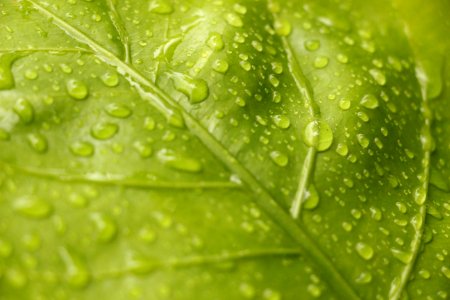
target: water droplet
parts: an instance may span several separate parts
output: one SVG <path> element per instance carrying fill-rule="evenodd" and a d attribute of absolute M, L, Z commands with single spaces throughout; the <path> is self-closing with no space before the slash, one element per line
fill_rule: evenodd
<path fill-rule="evenodd" d="M 37 219 L 41 219 L 49 217 L 53 211 L 53 207 L 47 202 L 35 196 L 25 196 L 14 201 L 13 205 L 13 209 L 17 212 L 26 217 Z"/>
<path fill-rule="evenodd" d="M 255 50 L 259 51 L 257 52 L 262 52 L 263 50 L 263 45 L 258 41 L 255 40 L 251 42 L 251 44 Z"/>
<path fill-rule="evenodd" d="M 277 291 L 276 291 L 269 289 L 265 289 L 263 292 L 263 299 L 266 300 L 280 300 L 282 299 L 282 295 Z"/>
<path fill-rule="evenodd" d="M 171 14 L 174 10 L 173 6 L 171 5 L 169 1 L 165 0 L 154 0 L 150 2 L 148 9 L 151 12 L 158 14 Z"/>
<path fill-rule="evenodd" d="M 38 133 L 31 133 L 27 135 L 27 139 L 29 144 L 36 152 L 40 153 L 44 153 L 46 152 L 48 148 L 48 144 L 47 140 L 42 134 Z"/>
<path fill-rule="evenodd" d="M 119 77 L 117 73 L 115 72 L 106 72 L 100 77 L 102 81 L 106 86 L 110 87 L 114 87 L 118 85 L 119 83 Z"/>
<path fill-rule="evenodd" d="M 359 275 L 355 280 L 356 283 L 359 284 L 366 284 L 371 282 L 372 280 L 372 274 L 368 272 L 363 272 L 359 274 Z"/>
<path fill-rule="evenodd" d="M 349 150 L 347 145 L 345 144 L 339 143 L 336 148 L 336 152 L 340 155 L 344 157 L 348 155 Z"/>
<path fill-rule="evenodd" d="M 30 102 L 28 100 L 24 99 L 20 99 L 15 103 L 14 108 L 14 110 L 20 118 L 21 119 L 23 123 L 27 124 L 31 123 L 34 119 L 34 109 Z"/>
<path fill-rule="evenodd" d="M 110 103 L 112 104 L 108 104 L 105 109 L 108 114 L 113 117 L 118 118 L 125 118 L 129 117 L 132 113 L 131 109 L 128 106 L 120 104 L 114 103 Z"/>
<path fill-rule="evenodd" d="M 25 77 L 26 78 L 30 80 L 34 80 L 38 78 L 38 74 L 36 70 L 30 69 L 28 70 L 26 70 L 24 75 Z"/>
<path fill-rule="evenodd" d="M 450 279 L 450 268 L 446 267 L 447 266 L 442 266 L 441 269 L 442 274 L 448 279 Z"/>
<path fill-rule="evenodd" d="M 365 107 L 369 109 L 374 109 L 378 107 L 379 106 L 379 102 L 377 98 L 372 94 L 367 94 L 361 99 L 360 104 Z"/>
<path fill-rule="evenodd" d="M 384 73 L 381 70 L 377 69 L 370 69 L 369 72 L 370 74 L 373 78 L 379 85 L 384 86 L 386 83 L 386 77 Z"/>
<path fill-rule="evenodd" d="M 320 288 L 316 285 L 314 284 L 310 284 L 307 286 L 307 290 L 309 294 L 315 298 L 317 298 L 321 296 L 322 292 Z"/>
<path fill-rule="evenodd" d="M 244 6 L 240 4 L 234 4 L 233 7 L 234 11 L 235 11 L 240 14 L 246 14 L 247 12 L 247 8 Z"/>
<path fill-rule="evenodd" d="M 318 40 L 306 40 L 304 44 L 306 49 L 309 51 L 315 51 L 319 49 L 320 47 L 320 41 Z"/>
<path fill-rule="evenodd" d="M 357 139 L 360 146 L 365 149 L 369 146 L 370 142 L 368 138 L 363 134 L 357 134 Z"/>
<path fill-rule="evenodd" d="M 396 249 L 391 249 L 393 256 L 401 262 L 405 264 L 409 264 L 411 261 L 413 257 L 412 253 L 407 252 Z"/>
<path fill-rule="evenodd" d="M 339 107 L 343 110 L 348 110 L 351 106 L 351 101 L 350 101 L 347 99 L 341 99 L 339 102 Z"/>
<path fill-rule="evenodd" d="M 280 36 L 287 36 L 291 33 L 292 29 L 292 26 L 290 22 L 286 20 L 282 19 L 277 19 L 274 23 L 274 27 L 276 34 L 278 34 Z"/>
<path fill-rule="evenodd" d="M 93 155 L 94 151 L 94 147 L 91 143 L 87 142 L 79 141 L 74 143 L 70 146 L 71 153 L 72 152 L 74 155 L 84 157 L 89 157 Z"/>
<path fill-rule="evenodd" d="M 303 135 L 304 141 L 308 146 L 316 148 L 317 151 L 325 151 L 329 149 L 332 144 L 333 140 L 333 133 L 329 125 L 325 121 L 321 120 L 314 120 L 309 123 L 306 127 Z"/>
<path fill-rule="evenodd" d="M 227 72 L 229 68 L 229 66 L 228 62 L 220 59 L 218 59 L 214 61 L 212 67 L 216 72 L 223 73 L 223 74 Z"/>
<path fill-rule="evenodd" d="M 372 247 L 362 242 L 358 242 L 355 247 L 356 250 L 360 257 L 366 260 L 369 260 L 373 258 L 374 252 Z"/>
<path fill-rule="evenodd" d="M 13 58 L 9 55 L 0 55 L 0 90 L 5 90 L 13 88 L 15 85 L 14 79 L 11 68 L 12 68 L 12 64 Z"/>
<path fill-rule="evenodd" d="M 311 184 L 308 189 L 305 193 L 304 202 L 303 207 L 306 209 L 311 210 L 315 209 L 318 205 L 320 200 L 319 195 L 316 188 L 314 184 Z"/>
<path fill-rule="evenodd" d="M 234 13 L 228 13 L 225 15 L 225 19 L 229 25 L 236 27 L 241 27 L 243 26 L 243 22 L 240 16 Z"/>
<path fill-rule="evenodd" d="M 76 100 L 82 100 L 86 99 L 89 93 L 88 88 L 84 82 L 74 79 L 72 79 L 67 81 L 66 86 L 67 91 L 70 96 Z"/>
<path fill-rule="evenodd" d="M 420 187 L 416 189 L 414 193 L 415 202 L 419 205 L 423 205 L 425 202 L 427 197 L 427 193 L 425 189 L 421 187 Z"/>
<path fill-rule="evenodd" d="M 282 63 L 278 62 L 272 62 L 271 64 L 272 70 L 274 73 L 279 75 L 283 73 L 283 67 Z"/>
<path fill-rule="evenodd" d="M 73 206 L 81 208 L 87 207 L 87 206 L 89 203 L 88 199 L 85 197 L 77 193 L 73 193 L 69 196 L 68 200 Z"/>
<path fill-rule="evenodd" d="M 286 129 L 290 127 L 290 124 L 291 126 L 290 120 L 287 116 L 283 115 L 275 115 L 271 117 L 273 121 L 276 126 L 282 129 Z"/>
<path fill-rule="evenodd" d="M 104 243 L 112 241 L 115 238 L 117 234 L 117 226 L 113 219 L 110 217 L 104 214 L 99 213 L 95 213 L 91 215 L 91 219 L 93 222 L 96 228 L 96 237 L 99 242 L 103 242 Z"/>
<path fill-rule="evenodd" d="M 91 135 L 95 138 L 101 140 L 106 140 L 111 138 L 116 135 L 119 129 L 118 125 L 117 125 L 113 123 L 106 123 L 102 122 L 94 125 L 91 130 Z"/>
<path fill-rule="evenodd" d="M 182 156 L 177 154 L 172 150 L 167 149 L 163 149 L 158 152 L 157 156 L 160 161 L 165 165 L 176 170 L 193 173 L 197 173 L 202 171 L 203 167 L 200 161 L 195 159 Z"/>
<path fill-rule="evenodd" d="M 339 62 L 343 64 L 344 64 L 348 63 L 349 59 L 347 55 L 343 54 L 338 54 L 336 57 L 338 61 Z"/>
<path fill-rule="evenodd" d="M 195 79 L 191 77 L 181 73 L 175 72 L 171 72 L 170 75 L 176 89 L 187 96 L 192 104 L 203 102 L 209 95 L 209 89 L 207 83 L 202 79 Z"/>
<path fill-rule="evenodd" d="M 142 158 L 147 158 L 151 156 L 153 152 L 153 150 L 152 146 L 148 142 L 136 141 L 133 145 L 133 146 Z"/>
<path fill-rule="evenodd" d="M 368 122 L 370 120 L 369 116 L 364 112 L 360 111 L 356 113 L 357 117 L 364 122 Z"/>
<path fill-rule="evenodd" d="M 281 167 L 284 167 L 288 165 L 289 160 L 288 156 L 284 154 L 279 151 L 273 151 L 270 153 L 270 157 L 274 163 Z"/>
<path fill-rule="evenodd" d="M 250 71 L 252 67 L 252 65 L 247 61 L 240 61 L 240 65 L 242 68 L 243 69 L 246 71 Z"/>
<path fill-rule="evenodd" d="M 318 56 L 320 57 L 316 57 L 314 61 L 314 67 L 318 69 L 321 69 L 327 67 L 329 63 L 329 58 L 324 56 Z"/>
<path fill-rule="evenodd" d="M 223 49 L 224 47 L 224 42 L 222 36 L 218 33 L 211 33 L 207 41 L 207 45 L 212 49 L 216 51 L 219 51 Z"/>
<path fill-rule="evenodd" d="M 420 271 L 418 272 L 421 277 L 425 279 L 429 279 L 431 276 L 430 272 L 424 269 L 420 269 L 422 270 L 418 270 Z"/>
<path fill-rule="evenodd" d="M 143 242 L 150 243 L 154 242 L 156 239 L 156 235 L 154 231 L 150 228 L 148 227 L 144 227 L 139 230 L 138 235 L 139 237 Z"/>
<path fill-rule="evenodd" d="M 86 264 L 81 257 L 70 251 L 66 247 L 62 247 L 59 252 L 61 258 L 64 264 L 66 269 L 65 278 L 66 281 L 71 287 L 80 289 L 86 287 L 89 283 L 91 279 L 91 275 Z"/>

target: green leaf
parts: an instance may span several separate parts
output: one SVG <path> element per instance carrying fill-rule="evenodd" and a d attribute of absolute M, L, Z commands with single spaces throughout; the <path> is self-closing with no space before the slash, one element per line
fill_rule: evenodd
<path fill-rule="evenodd" d="M 147 1 L 93 0 L 6 0 L 0 3 L 0 294 L 2 299 L 93 299 L 103 295 L 111 299 L 383 299 L 448 297 L 450 270 L 448 248 L 450 205 L 448 198 L 447 137 L 448 65 L 446 61 L 448 23 L 442 23 L 447 2 L 435 0 L 415 18 L 421 1 L 374 1 L 355 3 L 351 1 L 195 1 L 153 0 Z"/>

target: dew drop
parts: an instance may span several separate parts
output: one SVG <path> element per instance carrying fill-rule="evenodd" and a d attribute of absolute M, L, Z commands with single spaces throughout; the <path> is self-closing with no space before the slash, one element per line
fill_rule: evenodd
<path fill-rule="evenodd" d="M 343 64 L 347 64 L 349 60 L 348 56 L 344 54 L 338 54 L 336 57 L 338 61 L 339 62 Z"/>
<path fill-rule="evenodd" d="M 425 202 L 427 197 L 427 193 L 425 189 L 421 187 L 420 187 L 416 189 L 414 193 L 415 202 L 419 205 L 423 205 Z"/>
<path fill-rule="evenodd" d="M 212 33 L 211 33 L 207 41 L 207 45 L 212 49 L 216 51 L 219 51 L 223 49 L 224 47 L 224 42 L 222 36 L 218 33 L 214 33 L 216 32 Z"/>
<path fill-rule="evenodd" d="M 379 102 L 377 98 L 372 94 L 367 94 L 360 100 L 361 105 L 369 109 L 374 109 L 378 107 L 379 106 Z"/>
<path fill-rule="evenodd" d="M 287 36 L 291 33 L 292 29 L 292 26 L 290 22 L 286 20 L 282 19 L 277 19 L 274 23 L 274 27 L 276 34 L 278 34 L 280 36 Z"/>
<path fill-rule="evenodd" d="M 366 260 L 369 260 L 373 258 L 374 252 L 372 247 L 362 242 L 358 242 L 355 248 L 360 257 Z"/>
<path fill-rule="evenodd" d="M 85 288 L 89 283 L 91 279 L 91 275 L 86 264 L 81 257 L 70 251 L 66 247 L 62 247 L 59 252 L 61 259 L 64 264 L 66 269 L 65 278 L 66 281 L 71 287 L 79 289 Z"/>
<path fill-rule="evenodd" d="M 332 144 L 333 140 L 333 133 L 329 125 L 325 121 L 321 120 L 314 120 L 309 123 L 305 128 L 303 136 L 305 144 L 311 147 L 315 147 L 317 151 L 325 151 L 329 149 Z"/>
<path fill-rule="evenodd" d="M 251 285 L 247 283 L 242 283 L 239 288 L 239 290 L 241 294 L 244 298 L 251 299 L 255 297 L 256 293 L 256 292 L 255 288 Z"/>
<path fill-rule="evenodd" d="M 305 48 L 309 51 L 315 51 L 319 49 L 320 47 L 320 41 L 318 40 L 306 40 L 304 44 Z"/>
<path fill-rule="evenodd" d="M 150 228 L 148 227 L 144 227 L 140 229 L 138 233 L 139 239 L 146 243 L 151 243 L 155 241 L 156 239 L 156 235 L 154 231 Z"/>
<path fill-rule="evenodd" d="M 370 142 L 368 138 L 363 134 L 358 134 L 356 135 L 357 139 L 357 140 L 360 146 L 365 149 L 369 146 Z"/>
<path fill-rule="evenodd" d="M 33 80 L 37 79 L 38 78 L 38 74 L 36 70 L 30 69 L 28 70 L 26 70 L 24 75 L 26 79 Z"/>
<path fill-rule="evenodd" d="M 119 129 L 118 125 L 113 123 L 106 123 L 102 122 L 94 125 L 91 130 L 91 135 L 95 138 L 99 140 L 106 140 L 111 138 L 116 135 Z"/>
<path fill-rule="evenodd" d="M 117 73 L 115 72 L 106 72 L 100 77 L 102 81 L 106 86 L 111 87 L 116 87 L 119 83 L 119 77 Z"/>
<path fill-rule="evenodd" d="M 91 143 L 87 142 L 79 141 L 78 142 L 74 142 L 70 147 L 71 152 L 75 155 L 77 156 L 84 157 L 89 157 L 93 155 L 94 151 L 94 147 Z"/>
<path fill-rule="evenodd" d="M 49 217 L 53 211 L 53 207 L 47 202 L 35 196 L 25 196 L 16 200 L 13 205 L 13 210 L 26 217 L 36 219 L 41 219 Z"/>
<path fill-rule="evenodd" d="M 372 274 L 368 272 L 363 272 L 359 274 L 359 275 L 355 280 L 356 283 L 359 284 L 367 284 L 371 282 L 372 280 Z"/>
<path fill-rule="evenodd" d="M 96 230 L 96 237 L 98 241 L 104 243 L 112 241 L 116 236 L 118 231 L 117 226 L 113 219 L 110 217 L 104 214 L 99 213 L 95 213 L 91 215 L 91 219 L 93 222 L 95 226 Z"/>
<path fill-rule="evenodd" d="M 248 61 L 240 61 L 240 65 L 242 68 L 243 69 L 246 71 L 250 71 L 252 66 Z"/>
<path fill-rule="evenodd" d="M 153 149 L 151 145 L 147 142 L 137 141 L 133 144 L 133 146 L 142 158 L 146 158 L 150 157 L 153 153 Z"/>
<path fill-rule="evenodd" d="M 290 121 L 290 120 L 287 116 L 283 115 L 275 115 L 271 117 L 274 123 L 278 128 L 285 129 L 289 128 L 291 124 Z"/>
<path fill-rule="evenodd" d="M 314 284 L 310 284 L 307 286 L 307 290 L 309 294 L 315 298 L 317 298 L 321 296 L 322 292 L 320 288 L 316 285 Z"/>
<path fill-rule="evenodd" d="M 305 193 L 304 202 L 303 207 L 306 209 L 311 210 L 315 209 L 318 205 L 320 200 L 319 195 L 316 189 L 314 184 L 311 184 L 308 189 Z"/>
<path fill-rule="evenodd" d="M 336 148 L 336 151 L 339 155 L 344 157 L 348 155 L 349 150 L 347 145 L 345 144 L 339 143 Z"/>
<path fill-rule="evenodd" d="M 370 74 L 373 78 L 379 85 L 384 86 L 386 83 L 386 77 L 384 73 L 381 70 L 377 69 L 370 69 L 369 72 Z"/>
<path fill-rule="evenodd" d="M 270 157 L 274 163 L 281 167 L 286 167 L 288 164 L 289 160 L 288 156 L 284 154 L 279 151 L 273 151 L 270 153 Z"/>
<path fill-rule="evenodd" d="M 228 62 L 220 59 L 218 59 L 214 61 L 212 65 L 213 70 L 215 70 L 215 71 L 223 74 L 227 72 L 229 68 L 229 66 Z"/>
<path fill-rule="evenodd" d="M 191 77 L 181 73 L 175 72 L 171 72 L 170 75 L 176 89 L 188 97 L 190 102 L 193 104 L 196 104 L 204 101 L 209 95 L 209 89 L 207 83 L 202 79 L 195 79 Z"/>
<path fill-rule="evenodd" d="M 167 149 L 163 149 L 158 152 L 157 156 L 160 161 L 165 165 L 173 169 L 186 172 L 195 173 L 201 172 L 203 168 L 201 162 L 195 159 L 182 156 L 177 154 L 172 150 Z"/>
<path fill-rule="evenodd" d="M 315 57 L 314 63 L 314 67 L 318 69 L 322 69 L 329 65 L 329 58 L 324 56 L 320 56 L 316 58 Z"/>
<path fill-rule="evenodd" d="M 342 99 L 339 101 L 339 105 L 340 109 L 345 110 L 343 111 L 350 109 L 351 105 L 351 101 L 350 101 L 347 99 Z"/>
<path fill-rule="evenodd" d="M 17 115 L 19 116 L 23 123 L 27 124 L 31 123 L 34 119 L 34 115 L 35 115 L 33 106 L 31 104 L 28 100 L 21 98 L 23 99 L 19 99 L 15 104 L 13 108 Z"/>
<path fill-rule="evenodd" d="M 450 268 L 446 267 L 447 266 L 442 266 L 441 269 L 442 274 L 448 279 L 450 279 Z"/>
<path fill-rule="evenodd" d="M 234 27 L 241 27 L 243 26 L 243 22 L 240 16 L 234 13 L 229 13 L 225 15 L 225 19 L 229 25 L 233 26 Z"/>
<path fill-rule="evenodd" d="M 411 261 L 413 257 L 412 253 L 407 252 L 396 249 L 391 249 L 393 256 L 401 262 L 405 264 L 409 264 Z"/>
<path fill-rule="evenodd" d="M 111 117 L 120 118 L 128 118 L 132 113 L 131 109 L 128 106 L 115 103 L 111 103 L 106 106 L 105 110 Z"/>
<path fill-rule="evenodd" d="M 283 73 L 283 67 L 282 63 L 278 62 L 272 62 L 271 64 L 272 70 L 274 73 L 279 75 Z"/>
<path fill-rule="evenodd" d="M 169 1 L 165 0 L 154 0 L 150 2 L 148 9 L 151 12 L 158 14 L 171 14 L 174 10 L 173 6 L 171 5 Z"/>
<path fill-rule="evenodd" d="M 89 93 L 88 89 L 86 85 L 86 84 L 81 81 L 74 79 L 72 79 L 67 81 L 66 86 L 67 91 L 70 96 L 76 100 L 82 100 L 86 99 Z"/>
<path fill-rule="evenodd" d="M 46 152 L 48 148 L 48 144 L 47 140 L 42 134 L 38 133 L 31 133 L 27 135 L 27 139 L 29 144 L 36 152 L 40 153 L 44 153 Z"/>

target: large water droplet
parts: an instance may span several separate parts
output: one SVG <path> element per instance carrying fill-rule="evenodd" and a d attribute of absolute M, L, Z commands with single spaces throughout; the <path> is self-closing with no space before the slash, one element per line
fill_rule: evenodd
<path fill-rule="evenodd" d="M 360 257 L 361 257 L 366 260 L 370 260 L 373 257 L 374 253 L 373 248 L 370 246 L 362 242 L 358 242 L 355 247 L 356 250 Z"/>
<path fill-rule="evenodd" d="M 321 120 L 314 120 L 309 123 L 306 127 L 303 135 L 304 141 L 308 146 L 316 148 L 317 151 L 325 151 L 329 149 L 333 141 L 333 133 L 329 125 L 325 121 Z"/>
<path fill-rule="evenodd" d="M 101 122 L 103 123 L 98 123 L 92 127 L 91 131 L 91 135 L 95 138 L 101 140 L 106 140 L 111 138 L 116 135 L 119 129 L 118 125 L 117 125 L 113 123 L 107 123 Z"/>
<path fill-rule="evenodd" d="M 277 19 L 274 23 L 274 27 L 276 34 L 278 34 L 280 36 L 287 36 L 291 33 L 292 29 L 292 26 L 290 22 L 284 19 Z"/>
<path fill-rule="evenodd" d="M 401 262 L 405 264 L 409 264 L 411 261 L 413 257 L 412 253 L 396 249 L 391 249 L 393 256 Z"/>
<path fill-rule="evenodd" d="M 320 56 L 316 58 L 315 57 L 314 63 L 314 67 L 318 69 L 321 69 L 326 67 L 327 65 L 328 67 L 329 59 L 329 58 L 324 56 Z"/>
<path fill-rule="evenodd" d="M 68 250 L 68 248 L 62 247 L 59 252 L 61 258 L 66 268 L 65 280 L 71 287 L 80 289 L 86 287 L 89 283 L 91 279 L 91 275 L 86 264 L 82 258 L 73 252 Z"/>
<path fill-rule="evenodd" d="M 31 133 L 27 135 L 27 139 L 29 144 L 36 152 L 40 153 L 44 153 L 46 152 L 48 148 L 48 144 L 47 140 L 42 134 L 38 133 Z"/>
<path fill-rule="evenodd" d="M 117 73 L 115 72 L 106 72 L 100 77 L 102 81 L 106 86 L 110 87 L 114 87 L 118 85 L 119 83 L 119 77 Z"/>
<path fill-rule="evenodd" d="M 271 117 L 273 121 L 276 126 L 282 129 L 286 129 L 290 127 L 290 120 L 287 116 L 283 115 L 275 115 Z"/>
<path fill-rule="evenodd" d="M 66 86 L 67 91 L 70 96 L 76 100 L 82 100 L 86 99 L 89 93 L 88 88 L 84 82 L 74 79 L 72 79 L 67 81 Z"/>
<path fill-rule="evenodd" d="M 274 163 L 281 167 L 284 167 L 288 165 L 289 161 L 289 160 L 288 156 L 283 153 L 279 151 L 273 151 L 270 153 L 270 157 Z"/>
<path fill-rule="evenodd" d="M 96 228 L 96 237 L 99 242 L 109 242 L 113 240 L 116 236 L 118 231 L 117 228 L 116 224 L 112 218 L 104 214 L 98 213 L 96 213 L 91 215 L 91 219 L 93 222 Z"/>
<path fill-rule="evenodd" d="M 229 67 L 229 66 L 228 62 L 220 59 L 218 59 L 214 61 L 212 65 L 213 70 L 217 71 L 215 72 L 223 73 L 223 74 L 227 72 Z"/>
<path fill-rule="evenodd" d="M 131 109 L 128 106 L 115 103 L 110 103 L 112 104 L 108 104 L 105 109 L 108 114 L 113 117 L 120 118 L 125 118 L 129 117 L 132 113 Z"/>
<path fill-rule="evenodd" d="M 187 172 L 196 173 L 202 171 L 203 167 L 200 161 L 192 158 L 185 157 L 176 153 L 172 150 L 167 149 L 163 149 L 158 152 L 157 156 L 160 161 L 165 165 L 176 170 Z"/>
<path fill-rule="evenodd" d="M 386 83 L 386 78 L 385 73 L 378 69 L 370 69 L 369 72 L 370 74 L 373 78 L 379 85 L 384 86 Z"/>
<path fill-rule="evenodd" d="M 212 32 L 214 33 L 211 33 L 207 41 L 207 45 L 212 49 L 216 51 L 219 51 L 223 49 L 224 47 L 224 42 L 222 36 L 218 33 Z"/>
<path fill-rule="evenodd" d="M 377 98 L 377 97 L 372 94 L 367 94 L 360 100 L 361 105 L 369 109 L 374 109 L 378 107 L 379 106 L 379 102 Z"/>
<path fill-rule="evenodd" d="M 26 217 L 38 219 L 47 218 L 52 214 L 53 210 L 52 205 L 40 198 L 36 196 L 25 196 L 14 201 L 13 205 L 13 209 L 17 212 Z"/>
<path fill-rule="evenodd" d="M 195 79 L 191 77 L 181 73 L 175 72 L 171 72 L 170 75 L 176 89 L 186 95 L 191 103 L 194 104 L 202 102 L 209 96 L 209 89 L 207 83 L 202 79 Z"/>
<path fill-rule="evenodd" d="M 27 124 L 31 123 L 34 119 L 34 109 L 30 102 L 28 100 L 24 99 L 19 99 L 14 106 L 14 110 L 20 118 L 21 119 L 23 123 Z"/>

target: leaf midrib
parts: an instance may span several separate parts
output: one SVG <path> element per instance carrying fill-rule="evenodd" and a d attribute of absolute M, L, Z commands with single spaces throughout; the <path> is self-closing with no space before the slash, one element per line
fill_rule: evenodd
<path fill-rule="evenodd" d="M 63 31 L 71 38 L 86 45 L 91 48 L 95 55 L 105 63 L 114 67 L 129 76 L 123 76 L 134 85 L 144 86 L 159 98 L 152 97 L 153 102 L 149 102 L 166 116 L 175 111 L 180 110 L 190 131 L 197 136 L 208 149 L 231 170 L 237 174 L 247 185 L 255 196 L 254 201 L 299 244 L 299 246 L 317 267 L 317 272 L 333 289 L 343 299 L 357 299 L 359 298 L 353 289 L 337 270 L 334 265 L 302 228 L 284 211 L 269 193 L 249 171 L 214 137 L 191 115 L 163 91 L 150 81 L 137 70 L 124 62 L 108 50 L 97 43 L 89 37 L 44 7 L 33 0 L 27 0 L 40 14 L 51 19 L 53 23 Z"/>

